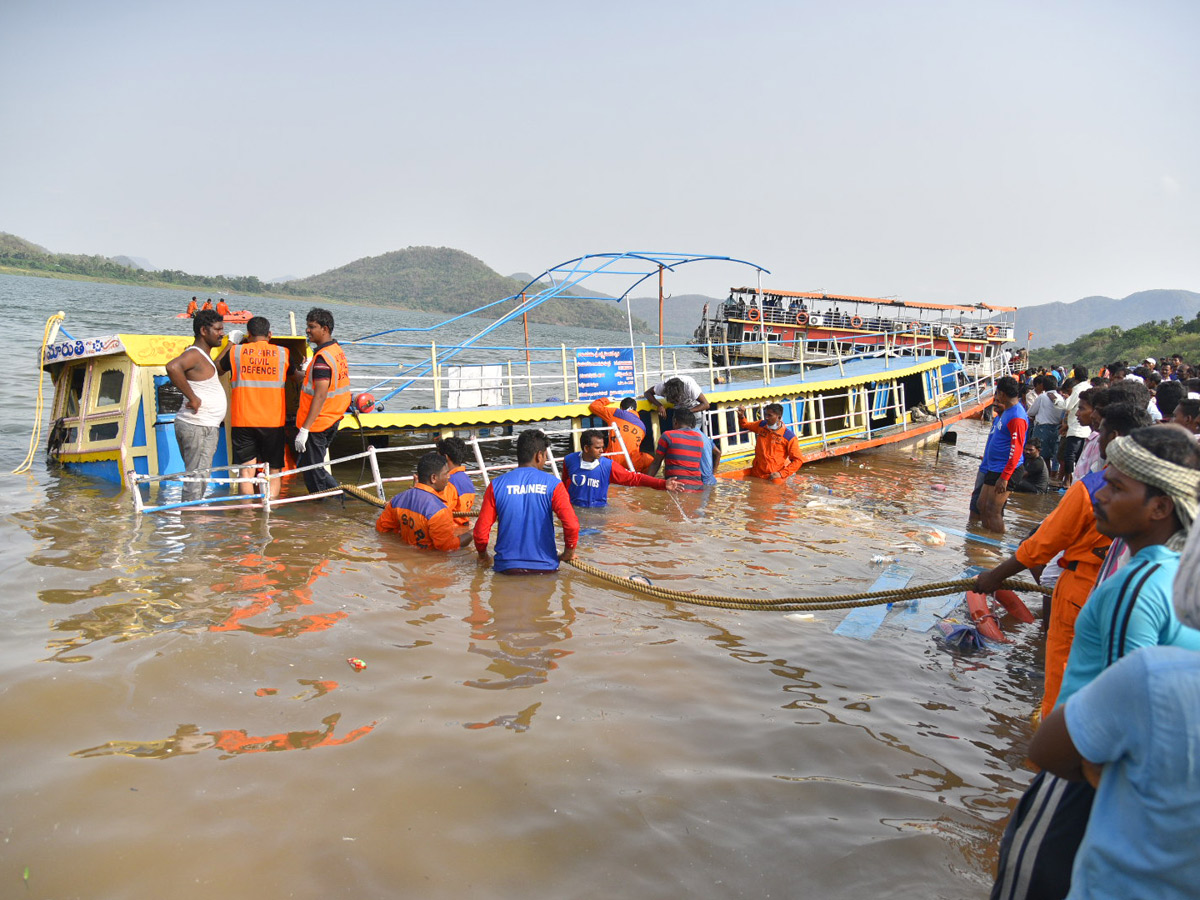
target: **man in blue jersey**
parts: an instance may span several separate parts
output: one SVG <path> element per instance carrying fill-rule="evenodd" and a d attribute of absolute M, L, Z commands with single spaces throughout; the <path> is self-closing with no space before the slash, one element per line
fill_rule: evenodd
<path fill-rule="evenodd" d="M 1018 382 L 1012 376 L 1005 376 L 996 380 L 993 408 L 996 413 L 988 436 L 970 505 L 971 517 L 980 516 L 985 528 L 1004 534 L 1003 510 L 1009 496 L 1009 481 L 1023 457 L 1025 439 L 1028 428 L 1028 417 L 1023 406 L 1018 402 L 1020 391 Z"/>
<path fill-rule="evenodd" d="M 1133 556 L 1123 568 L 1097 586 L 1078 615 L 1066 670 L 1050 723 L 1066 703 L 1124 657 L 1143 647 L 1171 646 L 1200 651 L 1200 632 L 1180 623 L 1172 605 L 1172 585 L 1179 566 L 1180 552 L 1200 506 L 1200 452 L 1191 436 L 1171 425 L 1137 428 L 1128 436 L 1114 438 L 1106 449 L 1105 485 L 1093 497 L 1097 529 L 1107 537 L 1123 540 Z M 1045 897 L 1066 897 L 1072 885 L 1072 865 L 1087 827 L 1095 793 L 1085 782 L 1068 782 L 1044 770 L 1037 775 L 1014 812 L 1002 840 L 993 900 L 1028 900 Z M 1098 896 L 1091 888 L 1070 892 L 1071 897 Z"/>
<path fill-rule="evenodd" d="M 552 474 L 543 470 L 548 457 L 549 440 L 541 430 L 531 429 L 521 433 L 517 442 L 517 468 L 494 479 L 488 486 L 473 534 L 476 550 L 485 562 L 492 524 L 498 523 L 494 568 L 497 573 L 524 574 L 557 571 L 560 562 L 572 559 L 578 541 L 579 525 L 565 486 Z M 560 555 L 557 549 L 553 518 L 555 514 L 562 521 L 564 534 L 564 549 Z"/>
<path fill-rule="evenodd" d="M 625 486 L 649 487 L 658 490 L 684 490 L 676 478 L 662 479 L 630 471 L 615 460 L 604 456 L 605 436 L 601 431 L 587 430 L 582 433 L 580 441 L 581 450 L 570 454 L 564 459 L 562 480 L 568 491 L 572 505 L 579 507 L 603 507 L 607 505 L 607 496 L 610 482 Z"/>
<path fill-rule="evenodd" d="M 690 410 L 675 408 L 674 429 L 662 433 L 657 445 L 654 461 L 646 473 L 653 476 L 657 474 L 660 467 L 665 463 L 664 475 L 668 478 L 677 478 L 684 490 L 698 490 L 716 483 L 714 472 L 719 464 L 721 452 L 709 437 L 696 429 L 696 416 Z"/>

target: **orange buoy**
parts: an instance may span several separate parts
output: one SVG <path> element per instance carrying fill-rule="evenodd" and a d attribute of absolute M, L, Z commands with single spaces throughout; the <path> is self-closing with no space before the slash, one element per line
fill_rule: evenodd
<path fill-rule="evenodd" d="M 795 319 L 797 326 L 803 326 L 807 325 L 809 320 L 808 315 L 804 312 L 797 312 Z"/>
<path fill-rule="evenodd" d="M 997 335 L 998 331 L 997 327 L 994 325 L 988 325 L 986 328 L 986 333 L 989 337 L 993 337 Z"/>
<path fill-rule="evenodd" d="M 1032 623 L 1036 620 L 1033 614 L 1015 592 L 1007 589 L 1002 589 L 995 592 L 995 598 L 1005 609 L 1011 615 L 1023 623 Z"/>
<path fill-rule="evenodd" d="M 921 327 L 921 323 L 917 321 L 910 322 L 910 328 L 913 333 L 919 333 Z"/>
<path fill-rule="evenodd" d="M 1002 642 L 1011 642 L 1004 635 L 1000 628 L 995 616 L 989 609 L 986 596 L 977 592 L 969 591 L 966 596 L 968 610 L 979 633 L 986 639 Z"/>
<path fill-rule="evenodd" d="M 858 316 L 854 316 L 851 320 L 851 326 L 855 328 L 861 328 L 863 325 L 863 321 L 862 317 Z"/>
<path fill-rule="evenodd" d="M 960 325 L 954 325 L 954 334 L 956 337 L 960 337 L 963 335 L 964 331 L 963 327 Z"/>
<path fill-rule="evenodd" d="M 760 317 L 760 310 L 756 307 L 751 307 L 748 312 L 748 318 L 752 321 L 757 321 Z"/>

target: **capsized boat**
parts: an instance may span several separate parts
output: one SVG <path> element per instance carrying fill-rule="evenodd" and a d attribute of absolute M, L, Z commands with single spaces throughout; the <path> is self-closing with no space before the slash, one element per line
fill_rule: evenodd
<path fill-rule="evenodd" d="M 637 342 L 627 300 L 640 284 L 694 262 L 717 261 L 768 271 L 748 261 L 703 254 L 627 252 L 594 254 L 567 261 L 532 279 L 523 291 L 427 328 L 401 328 L 341 341 L 350 363 L 353 400 L 331 451 L 331 464 L 370 457 L 371 488 L 383 497 L 385 481 L 378 464 L 382 454 L 410 451 L 453 432 L 469 439 L 477 465 L 468 473 L 484 482 L 511 462 L 497 460 L 496 441 L 508 442 L 514 429 L 537 426 L 560 436 L 559 453 L 569 450 L 585 428 L 604 427 L 588 407 L 595 398 L 638 397 L 636 412 L 648 429 L 644 449 L 651 451 L 664 423 L 645 393 L 671 376 L 689 376 L 697 380 L 712 407 L 703 413 L 705 429 L 722 450 L 722 467 L 743 467 L 754 454 L 754 436 L 738 429 L 737 407 L 744 404 L 756 418 L 766 403 L 781 403 L 785 422 L 799 438 L 805 463 L 894 443 L 934 440 L 950 425 L 987 407 L 1004 362 L 996 355 L 969 370 L 962 357 L 929 340 L 886 341 L 848 346 L 836 339 L 785 364 L 767 352 L 755 359 L 720 357 L 710 339 L 702 349 L 703 363 L 689 366 L 693 345 Z M 116 334 L 84 340 L 52 340 L 45 346 L 43 365 L 55 382 L 49 454 L 63 465 L 119 484 L 141 486 L 133 493 L 139 510 L 175 507 L 163 486 L 183 470 L 174 436 L 174 417 L 183 397 L 170 383 L 163 366 L 191 342 L 182 336 Z M 528 342 L 527 313 L 549 300 L 582 297 L 625 304 L 629 340 L 619 346 L 535 346 Z M 495 318 L 466 340 L 444 345 L 435 339 L 441 330 L 481 313 Z M 506 324 L 525 321 L 525 345 L 492 345 L 485 339 Z M 225 427 L 213 467 L 228 465 L 229 426 Z M 294 352 L 307 352 L 303 336 L 273 338 Z M 406 333 L 420 333 L 420 342 L 405 341 Z M 154 487 L 158 506 L 145 506 Z M 225 501 L 219 491 L 208 503 Z"/>

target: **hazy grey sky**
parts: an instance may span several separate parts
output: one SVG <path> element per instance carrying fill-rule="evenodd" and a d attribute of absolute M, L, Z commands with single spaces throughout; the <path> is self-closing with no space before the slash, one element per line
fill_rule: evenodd
<path fill-rule="evenodd" d="M 1024 305 L 1152 288 L 1200 288 L 1200 2 L 610 2 L 599 4 L 492 2 L 169 2 L 6 0 L 0 4 L 0 227 L 57 251 L 139 255 L 160 266 L 207 274 L 307 275 L 410 245 L 450 246 L 467 251 L 502 273 L 540 270 L 587 252 L 633 249 L 730 254 L 764 264 L 775 288 Z M 669 282 L 672 292 L 723 293 L 734 274 L 700 265 Z"/>

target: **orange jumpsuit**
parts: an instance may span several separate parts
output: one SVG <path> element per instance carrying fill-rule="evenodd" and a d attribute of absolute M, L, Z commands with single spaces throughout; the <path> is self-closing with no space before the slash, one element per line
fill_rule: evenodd
<path fill-rule="evenodd" d="M 743 475 L 764 479 L 777 472 L 784 480 L 800 468 L 802 461 L 799 441 L 792 429 L 786 426 L 774 431 L 766 427 L 765 422 L 752 423 L 739 416 L 739 429 L 747 431 L 756 435 L 755 458 L 754 465 L 743 471 Z"/>
<path fill-rule="evenodd" d="M 412 488 L 393 497 L 377 519 L 376 528 L 379 533 L 398 532 L 405 542 L 415 546 L 446 551 L 458 550 L 461 545 L 457 534 L 454 530 L 454 522 L 451 512 L 439 494 L 427 485 L 418 483 Z"/>
<path fill-rule="evenodd" d="M 451 469 L 446 487 L 439 495 L 454 515 L 454 520 L 457 525 L 463 525 L 468 524 L 469 518 L 457 514 L 469 512 L 473 508 L 476 497 L 476 492 L 474 484 L 466 473 L 464 466 L 457 466 Z"/>
<path fill-rule="evenodd" d="M 1061 551 L 1063 555 L 1059 564 L 1064 570 L 1056 583 L 1052 597 L 1048 632 L 1046 641 L 1045 682 L 1042 710 L 1043 718 L 1049 715 L 1055 705 L 1073 641 L 1076 619 L 1095 584 L 1104 554 L 1112 539 L 1097 532 L 1089 485 L 1096 491 L 1104 484 L 1103 473 L 1093 473 L 1091 477 L 1074 483 L 1066 492 L 1056 507 L 1045 519 L 1034 534 L 1021 543 L 1014 555 L 1027 568 L 1046 564 Z"/>
<path fill-rule="evenodd" d="M 589 411 L 600 418 L 610 427 L 615 424 L 619 432 L 619 438 L 610 431 L 606 448 L 606 453 L 620 453 L 623 442 L 636 472 L 643 473 L 652 465 L 654 458 L 652 454 L 642 452 L 641 445 L 646 433 L 646 427 L 634 410 L 623 410 L 613 406 L 608 398 L 600 398 L 589 404 Z M 619 458 L 623 462 L 623 455 Z"/>

